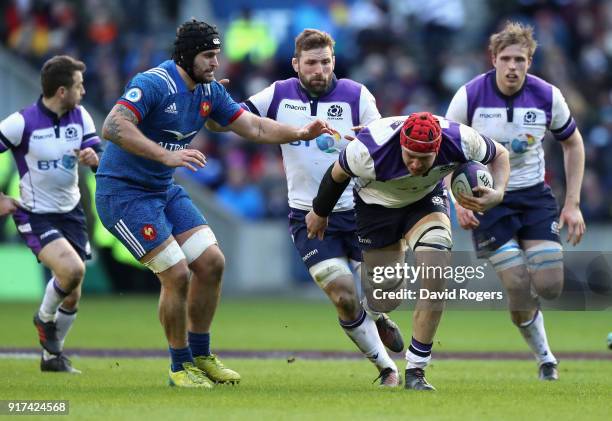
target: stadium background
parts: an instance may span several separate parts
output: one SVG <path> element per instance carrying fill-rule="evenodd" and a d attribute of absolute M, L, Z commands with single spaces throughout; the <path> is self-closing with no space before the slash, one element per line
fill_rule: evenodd
<path fill-rule="evenodd" d="M 308 26 L 329 31 L 336 39 L 336 75 L 361 81 L 374 93 L 382 116 L 399 115 L 425 109 L 442 115 L 458 86 L 491 67 L 487 50 L 488 36 L 507 19 L 517 19 L 534 25 L 539 45 L 531 71 L 558 86 L 564 93 L 585 139 L 587 163 L 583 185 L 581 207 L 589 228 L 580 250 L 609 250 L 612 240 L 606 240 L 612 215 L 612 173 L 608 169 L 612 167 L 612 1 L 559 0 L 553 1 L 441 0 L 430 1 L 425 9 L 418 0 L 303 1 L 290 6 L 285 1 L 271 0 L 259 1 L 255 7 L 250 1 L 187 1 L 12 0 L 3 2 L 0 30 L 2 62 L 0 85 L 4 94 L 0 110 L 1 117 L 33 101 L 39 93 L 38 70 L 45 60 L 56 53 L 68 53 L 87 63 L 85 104 L 95 117 L 99 131 L 103 118 L 123 91 L 123 87 L 132 75 L 155 65 L 168 57 L 177 24 L 194 15 L 219 25 L 224 43 L 218 77 L 230 78 L 229 92 L 239 102 L 276 80 L 294 76 L 290 63 L 295 35 Z M 278 147 L 250 144 L 231 134 L 212 134 L 203 129 L 193 144 L 208 156 L 207 168 L 196 173 L 178 170 L 178 178 L 187 184 L 217 233 L 229 262 L 225 278 L 225 292 L 295 291 L 305 294 L 318 295 L 290 242 L 286 226 L 286 186 Z M 155 290 L 159 287 L 152 275 L 137 266 L 122 246 L 108 235 L 90 211 L 90 227 L 96 255 L 85 283 L 85 292 L 122 292 Z M 10 218 L 0 221 L 0 239 L 4 252 L 0 260 L 14 262 L 7 266 L 20 269 L 19 283 L 0 282 L 1 297 L 37 297 L 42 287 L 38 269 L 18 238 Z M 561 149 L 551 137 L 546 140 L 547 178 L 562 204 L 564 184 Z M 10 153 L 0 155 L 0 189 L 16 195 L 17 177 Z M 94 184 L 90 173 L 81 173 L 87 209 Z M 457 248 L 470 249 L 468 236 L 457 227 Z M 262 260 L 261 251 L 272 258 Z M 22 266 L 29 268 L 25 277 Z"/>
<path fill-rule="evenodd" d="M 163 383 L 166 358 L 143 360 L 141 356 L 164 357 L 166 344 L 155 313 L 158 282 L 148 271 L 140 269 L 122 246 L 97 223 L 91 199 L 95 181 L 87 170 L 80 175 L 96 258 L 88 265 L 79 317 L 67 343 L 68 353 L 85 374 L 76 378 L 40 376 L 35 362 L 37 342 L 30 318 L 38 305 L 46 276 L 17 236 L 11 218 L 0 219 L 0 398 L 69 399 L 78 419 L 153 419 L 207 415 L 237 418 L 395 418 L 415 417 L 445 419 L 577 419 L 608 419 L 611 384 L 610 353 L 605 351 L 605 336 L 612 328 L 610 312 L 547 312 L 546 319 L 553 350 L 561 355 L 562 383 L 544 386 L 535 382 L 535 364 L 504 311 L 459 311 L 446 313 L 439 330 L 429 377 L 443 395 L 408 399 L 402 390 L 372 393 L 373 369 L 353 352 L 354 347 L 337 326 L 334 310 L 305 272 L 288 236 L 286 190 L 279 148 L 249 144 L 230 134 L 216 135 L 203 131 L 193 144 L 208 156 L 208 166 L 195 174 L 179 171 L 177 176 L 209 219 L 227 257 L 223 299 L 213 327 L 213 346 L 230 366 L 238 368 L 244 379 L 239 391 L 215 390 L 212 399 L 187 391 L 169 394 Z M 94 116 L 98 128 L 131 76 L 168 58 L 177 24 L 192 16 L 219 25 L 224 43 L 217 78 L 230 78 L 229 91 L 238 102 L 278 79 L 295 76 L 290 65 L 294 35 L 309 26 L 329 31 L 336 39 L 336 75 L 361 81 L 371 90 L 384 117 L 425 109 L 442 115 L 456 88 L 491 66 L 486 48 L 489 36 L 508 18 L 533 24 L 539 45 L 531 71 L 562 89 L 584 137 L 587 159 L 581 206 L 589 229 L 578 250 L 612 251 L 612 134 L 612 1 L 540 0 L 353 0 L 288 2 L 284 0 L 234 1 L 92 0 L 7 0 L 0 2 L 0 119 L 35 100 L 39 94 L 39 68 L 52 54 L 67 53 L 86 62 L 84 103 Z M 562 204 L 564 185 L 561 147 L 550 137 L 546 140 L 547 177 Z M 0 154 L 0 190 L 17 196 L 18 181 L 10 154 Z M 456 250 L 471 250 L 469 235 L 454 224 Z M 394 314 L 405 335 L 411 330 L 408 312 Z"/>

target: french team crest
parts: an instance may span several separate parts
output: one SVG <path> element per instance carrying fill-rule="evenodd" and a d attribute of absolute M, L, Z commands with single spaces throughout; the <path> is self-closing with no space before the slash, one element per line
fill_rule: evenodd
<path fill-rule="evenodd" d="M 142 227 L 141 232 L 142 235 L 145 240 L 149 241 L 153 241 L 157 237 L 157 233 L 154 227 L 150 224 L 147 224 Z"/>
<path fill-rule="evenodd" d="M 211 110 L 211 104 L 207 101 L 203 101 L 200 106 L 200 108 L 199 112 L 202 117 L 206 117 L 210 114 Z"/>

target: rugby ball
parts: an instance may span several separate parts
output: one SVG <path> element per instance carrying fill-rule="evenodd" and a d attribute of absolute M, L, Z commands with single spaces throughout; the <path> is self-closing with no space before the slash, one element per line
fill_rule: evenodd
<path fill-rule="evenodd" d="M 473 197 L 479 195 L 473 193 L 472 189 L 479 186 L 494 187 L 493 178 L 487 167 L 479 162 L 475 161 L 468 161 L 454 170 L 451 181 L 451 189 L 454 196 L 458 197 L 460 193 L 468 197 Z"/>

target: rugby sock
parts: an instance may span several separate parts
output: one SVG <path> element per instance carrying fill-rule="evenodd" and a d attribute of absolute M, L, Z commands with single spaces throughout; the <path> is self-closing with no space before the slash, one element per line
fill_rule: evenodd
<path fill-rule="evenodd" d="M 544 318 L 542 312 L 538 309 L 535 314 L 533 319 L 520 325 L 519 330 L 522 335 L 534 354 L 540 365 L 542 364 L 551 362 L 556 364 L 557 361 L 550 349 L 548 344 L 547 337 L 544 325 Z"/>
<path fill-rule="evenodd" d="M 433 343 L 427 344 L 422 343 L 418 341 L 413 337 L 412 337 L 410 346 L 406 352 L 407 369 L 419 368 L 424 369 L 427 365 L 431 359 L 431 351 Z"/>
<path fill-rule="evenodd" d="M 52 277 L 47 284 L 42 302 L 38 314 L 41 320 L 44 322 L 54 321 L 58 309 L 61 303 L 68 294 L 59 286 L 55 277 Z"/>
<path fill-rule="evenodd" d="M 207 356 L 211 355 L 210 348 L 210 333 L 198 333 L 188 332 L 188 342 L 194 357 Z"/>
<path fill-rule="evenodd" d="M 397 367 L 387 353 L 378 333 L 375 323 L 371 318 L 367 316 L 366 312 L 362 309 L 361 313 L 356 320 L 350 321 L 339 320 L 341 326 L 349 337 L 357 346 L 366 357 L 375 364 L 379 371 L 390 367 L 397 372 Z"/>
<path fill-rule="evenodd" d="M 189 362 L 193 363 L 193 358 L 191 350 L 189 347 L 184 348 L 180 349 L 176 349 L 169 347 L 169 350 L 171 358 L 171 371 L 175 372 L 183 370 L 183 363 Z"/>
<path fill-rule="evenodd" d="M 60 342 L 61 349 L 63 349 L 64 341 L 76 318 L 77 313 L 77 309 L 71 310 L 67 310 L 59 306 L 56 316 L 56 321 L 57 335 Z"/>

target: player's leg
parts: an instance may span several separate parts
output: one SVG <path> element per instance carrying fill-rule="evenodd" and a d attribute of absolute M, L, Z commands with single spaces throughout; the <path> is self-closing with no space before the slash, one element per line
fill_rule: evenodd
<path fill-rule="evenodd" d="M 347 256 L 354 257 L 361 259 L 361 253 L 355 243 L 345 244 L 344 237 L 349 235 L 354 241 L 354 216 L 350 213 L 333 214 L 330 220 L 330 226 L 333 232 L 328 232 L 324 240 L 308 239 L 304 218 L 307 212 L 296 209 L 292 209 L 290 216 L 290 226 L 293 242 L 312 278 L 328 297 L 336 309 L 339 323 L 345 333 L 357 347 L 377 368 L 380 374 L 382 386 L 397 386 L 399 382 L 398 372 L 394 363 L 387 353 L 378 334 L 375 323 L 364 311 L 359 301 L 354 279 Z"/>
<path fill-rule="evenodd" d="M 168 204 L 165 210 L 165 214 L 172 224 L 174 234 L 184 254 L 191 273 L 191 278 L 188 293 L 188 342 L 193 355 L 196 366 L 200 369 L 213 381 L 219 383 L 239 383 L 241 378 L 237 372 L 224 366 L 217 356 L 210 352 L 210 330 L 214 316 L 220 300 L 223 270 L 225 265 L 225 258 L 218 245 L 214 234 L 203 216 L 195 207 L 188 196 L 180 186 L 173 186 L 168 192 Z"/>
<path fill-rule="evenodd" d="M 437 267 L 450 266 L 450 251 L 452 247 L 452 240 L 450 222 L 447 214 L 442 212 L 435 212 L 421 218 L 408 232 L 405 237 L 408 244 L 415 254 L 415 262 L 418 267 L 425 268 L 420 278 L 420 288 L 433 292 L 442 292 L 446 285 L 445 279 L 440 276 L 441 272 L 433 269 Z M 417 390 L 436 390 L 425 380 L 424 370 L 430 361 L 434 337 L 442 316 L 445 303 L 442 298 L 428 298 L 417 300 L 413 316 L 413 333 L 410 344 L 406 353 L 407 366 L 406 373 L 406 388 Z"/>
<path fill-rule="evenodd" d="M 539 297 L 546 299 L 555 299 L 561 294 L 563 287 L 563 260 L 561 243 L 549 240 L 522 240 L 521 245 L 524 250 L 528 265 L 532 291 Z M 543 380 L 558 380 L 557 361 L 550 348 L 544 324 L 544 317 L 541 310 L 537 310 L 528 324 L 522 326 L 520 330 L 523 336 L 529 345 L 537 359 L 539 367 L 539 378 Z"/>
<path fill-rule="evenodd" d="M 62 355 L 65 338 L 76 317 L 76 310 L 80 296 L 80 292 L 85 270 L 84 262 L 72 246 L 65 238 L 61 237 L 54 240 L 43 247 L 38 255 L 38 259 L 53 272 L 53 276 L 47 284 L 42 302 L 38 312 L 34 317 L 34 322 L 38 330 L 39 338 L 44 349 L 41 361 L 41 371 L 80 373 L 80 371 L 72 367 L 71 362 Z"/>
<path fill-rule="evenodd" d="M 109 231 L 126 246 L 136 259 L 157 275 L 161 285 L 158 313 L 169 345 L 171 364 L 169 375 L 169 385 L 193 388 L 211 388 L 212 384 L 206 377 L 202 371 L 195 367 L 193 357 L 187 342 L 187 299 L 190 271 L 183 252 L 170 231 L 171 225 L 164 213 L 167 199 L 165 193 L 139 193 L 134 195 L 118 196 L 96 195 L 96 204 L 100 220 Z"/>
<path fill-rule="evenodd" d="M 398 371 L 395 364 L 388 354 L 380 338 L 375 322 L 366 313 L 360 304 L 352 275 L 346 258 L 331 258 L 317 263 L 308 269 L 317 284 L 328 296 L 336 308 L 340 325 L 346 334 L 355 344 L 362 353 L 378 368 L 382 386 L 398 386 L 400 382 Z"/>

